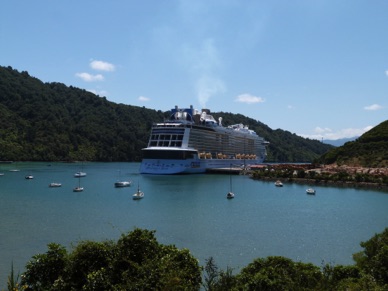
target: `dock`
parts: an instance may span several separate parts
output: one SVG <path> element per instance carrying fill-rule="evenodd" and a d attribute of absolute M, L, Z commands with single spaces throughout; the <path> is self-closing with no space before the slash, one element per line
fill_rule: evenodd
<path fill-rule="evenodd" d="M 241 168 L 237 167 L 234 167 L 230 168 L 215 168 L 211 169 L 211 168 L 206 170 L 206 173 L 225 174 L 231 174 L 238 175 L 244 170 Z"/>

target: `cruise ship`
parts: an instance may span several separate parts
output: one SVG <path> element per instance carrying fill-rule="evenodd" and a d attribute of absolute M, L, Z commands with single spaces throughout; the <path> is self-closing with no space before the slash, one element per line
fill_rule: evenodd
<path fill-rule="evenodd" d="M 184 174 L 203 173 L 210 169 L 215 169 L 235 167 L 247 167 L 262 163 L 266 157 L 266 141 L 252 130 L 242 124 L 222 126 L 222 116 L 216 121 L 208 109 L 197 110 L 192 107 L 182 109 L 177 106 L 171 110 L 170 118 L 163 122 L 153 124 L 147 148 L 142 149 L 143 159 L 140 168 L 140 173 L 145 174 Z"/>

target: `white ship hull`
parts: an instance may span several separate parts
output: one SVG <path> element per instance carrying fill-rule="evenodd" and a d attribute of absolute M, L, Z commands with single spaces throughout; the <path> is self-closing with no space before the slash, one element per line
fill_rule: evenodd
<path fill-rule="evenodd" d="M 204 173 L 206 170 L 206 165 L 203 161 L 196 159 L 184 160 L 165 160 L 147 159 L 143 159 L 140 168 L 140 173 L 145 174 L 167 174 L 165 175 L 172 174 L 189 174 Z"/>
<path fill-rule="evenodd" d="M 204 173 L 208 170 L 213 169 L 227 169 L 231 167 L 235 168 L 238 167 L 244 168 L 253 165 L 261 164 L 264 160 L 253 160 L 231 159 L 203 159 L 177 160 L 165 160 L 147 159 L 143 159 L 140 168 L 140 173 L 145 174 L 159 174 L 163 175 L 184 174 L 193 174 Z"/>

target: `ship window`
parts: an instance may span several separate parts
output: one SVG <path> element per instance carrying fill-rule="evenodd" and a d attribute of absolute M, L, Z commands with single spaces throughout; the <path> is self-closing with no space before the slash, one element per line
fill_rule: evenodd
<path fill-rule="evenodd" d="M 186 159 L 195 157 L 196 153 L 195 151 L 179 151 L 159 150 L 144 150 L 143 153 L 143 158 L 148 159 L 175 159 L 184 160 Z"/>
<path fill-rule="evenodd" d="M 181 147 L 181 142 L 173 141 L 172 141 L 170 145 L 172 147 Z"/>

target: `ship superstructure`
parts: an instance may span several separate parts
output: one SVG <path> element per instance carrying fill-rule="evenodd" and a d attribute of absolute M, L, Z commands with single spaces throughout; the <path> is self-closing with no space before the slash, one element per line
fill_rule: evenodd
<path fill-rule="evenodd" d="M 254 165 L 262 163 L 266 156 L 265 140 L 252 130 L 242 124 L 238 124 L 225 127 L 222 124 L 222 118 L 219 118 L 218 122 L 215 120 L 208 109 L 196 110 L 191 106 L 189 108 L 181 109 L 176 106 L 172 111 L 169 119 L 161 123 L 157 123 L 153 125 L 147 148 L 143 148 L 143 159 L 140 168 L 140 173 L 156 174 L 204 173 L 207 169 L 225 168 Z"/>

